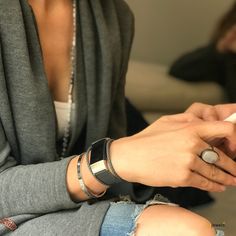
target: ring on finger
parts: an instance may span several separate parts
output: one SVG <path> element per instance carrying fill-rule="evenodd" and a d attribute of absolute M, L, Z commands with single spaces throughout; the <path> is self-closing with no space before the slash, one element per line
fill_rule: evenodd
<path fill-rule="evenodd" d="M 213 146 L 211 146 L 208 148 L 203 150 L 200 155 L 201 159 L 207 163 L 211 164 L 215 164 L 220 158 L 219 154 L 215 151 Z"/>

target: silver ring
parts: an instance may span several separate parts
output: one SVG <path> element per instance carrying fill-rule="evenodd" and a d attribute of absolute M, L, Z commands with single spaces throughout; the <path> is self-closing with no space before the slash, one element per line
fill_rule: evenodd
<path fill-rule="evenodd" d="M 207 163 L 211 164 L 215 164 L 219 159 L 220 158 L 218 153 L 216 152 L 212 146 L 210 148 L 203 150 L 200 156 L 202 160 L 206 162 Z"/>

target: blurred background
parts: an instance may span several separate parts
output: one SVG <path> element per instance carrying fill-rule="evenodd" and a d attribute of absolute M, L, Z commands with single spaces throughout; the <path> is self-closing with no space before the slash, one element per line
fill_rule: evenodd
<path fill-rule="evenodd" d="M 135 15 L 136 27 L 134 43 L 132 53 L 132 58 L 138 60 L 155 63 L 160 63 L 165 65 L 169 65 L 178 57 L 183 53 L 203 45 L 208 42 L 215 27 L 217 22 L 230 7 L 234 1 L 232 0 L 202 0 L 198 1 L 190 0 L 127 0 L 128 3 Z"/>
<path fill-rule="evenodd" d="M 230 102 L 227 92 L 220 84 L 213 81 L 188 82 L 169 75 L 169 69 L 172 64 L 177 58 L 186 53 L 207 44 L 210 39 L 218 21 L 232 5 L 236 1 L 230 0 L 204 0 L 199 1 L 189 0 L 126 0 L 135 15 L 135 35 L 130 64 L 127 77 L 126 96 L 142 114 L 149 123 L 152 122 L 162 115 L 183 112 L 188 106 L 194 102 L 202 102 L 212 104 Z M 212 223 L 217 224 L 226 223 L 225 230 L 227 236 L 231 236 L 236 235 L 236 192 L 235 188 L 230 188 L 224 193 L 211 195 L 216 199 L 215 203 L 195 208 L 193 210 L 210 219 Z"/>
<path fill-rule="evenodd" d="M 210 81 L 191 83 L 178 79 L 174 78 L 168 74 L 170 65 L 180 56 L 208 43 L 219 20 L 230 8 L 234 1 L 230 0 L 208 0 L 204 1 L 182 0 L 126 0 L 135 15 L 135 34 L 131 57 L 131 61 L 127 78 L 126 94 L 133 104 L 141 110 L 146 119 L 151 122 L 162 115 L 183 112 L 192 102 L 201 102 L 211 104 L 216 104 L 228 102 L 228 95 L 222 87 L 217 83 Z"/>

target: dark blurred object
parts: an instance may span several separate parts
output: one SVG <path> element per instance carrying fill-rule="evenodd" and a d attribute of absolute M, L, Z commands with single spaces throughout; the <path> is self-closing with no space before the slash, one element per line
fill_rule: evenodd
<path fill-rule="evenodd" d="M 186 188 L 178 187 L 180 188 L 162 187 L 157 187 L 153 193 L 153 196 L 158 193 L 169 199 L 170 201 L 180 205 L 181 206 L 187 208 L 189 208 L 201 205 L 212 203 L 214 200 L 208 193 L 208 192 L 190 187 Z M 135 134 L 139 132 L 148 126 L 147 122 L 143 117 L 141 113 L 126 99 L 126 103 L 127 123 L 127 132 L 128 136 Z M 134 184 L 134 188 L 138 187 L 139 191 L 143 188 L 143 191 L 147 191 L 146 189 L 147 187 L 143 185 L 138 184 Z M 144 202 L 139 202 L 142 203 Z"/>
<path fill-rule="evenodd" d="M 147 121 L 146 121 L 139 110 L 132 104 L 130 102 L 127 98 L 126 101 L 126 106 L 127 124 L 127 135 L 129 136 L 137 133 L 141 131 L 147 127 L 148 125 Z"/>
<path fill-rule="evenodd" d="M 197 49 L 192 52 L 186 54 L 182 56 L 175 61 L 170 68 L 169 73 L 171 75 L 178 79 L 180 79 L 191 82 L 210 81 L 216 82 L 222 86 L 225 90 L 228 96 L 230 102 L 236 102 L 236 54 L 231 52 L 225 53 L 224 54 L 217 52 L 214 45 L 210 43 L 210 45 Z"/>

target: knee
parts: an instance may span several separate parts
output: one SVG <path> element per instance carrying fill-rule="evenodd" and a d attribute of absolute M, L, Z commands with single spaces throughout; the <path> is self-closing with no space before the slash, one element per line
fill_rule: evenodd
<path fill-rule="evenodd" d="M 142 236 L 147 235 L 154 236 L 180 236 L 178 235 L 185 236 L 200 236 L 204 235 L 211 236 L 215 236 L 215 232 L 210 222 L 204 218 L 194 213 L 179 207 L 165 206 L 155 205 L 147 208 L 142 212 L 137 222 L 137 227 L 135 232 L 135 236 Z"/>

